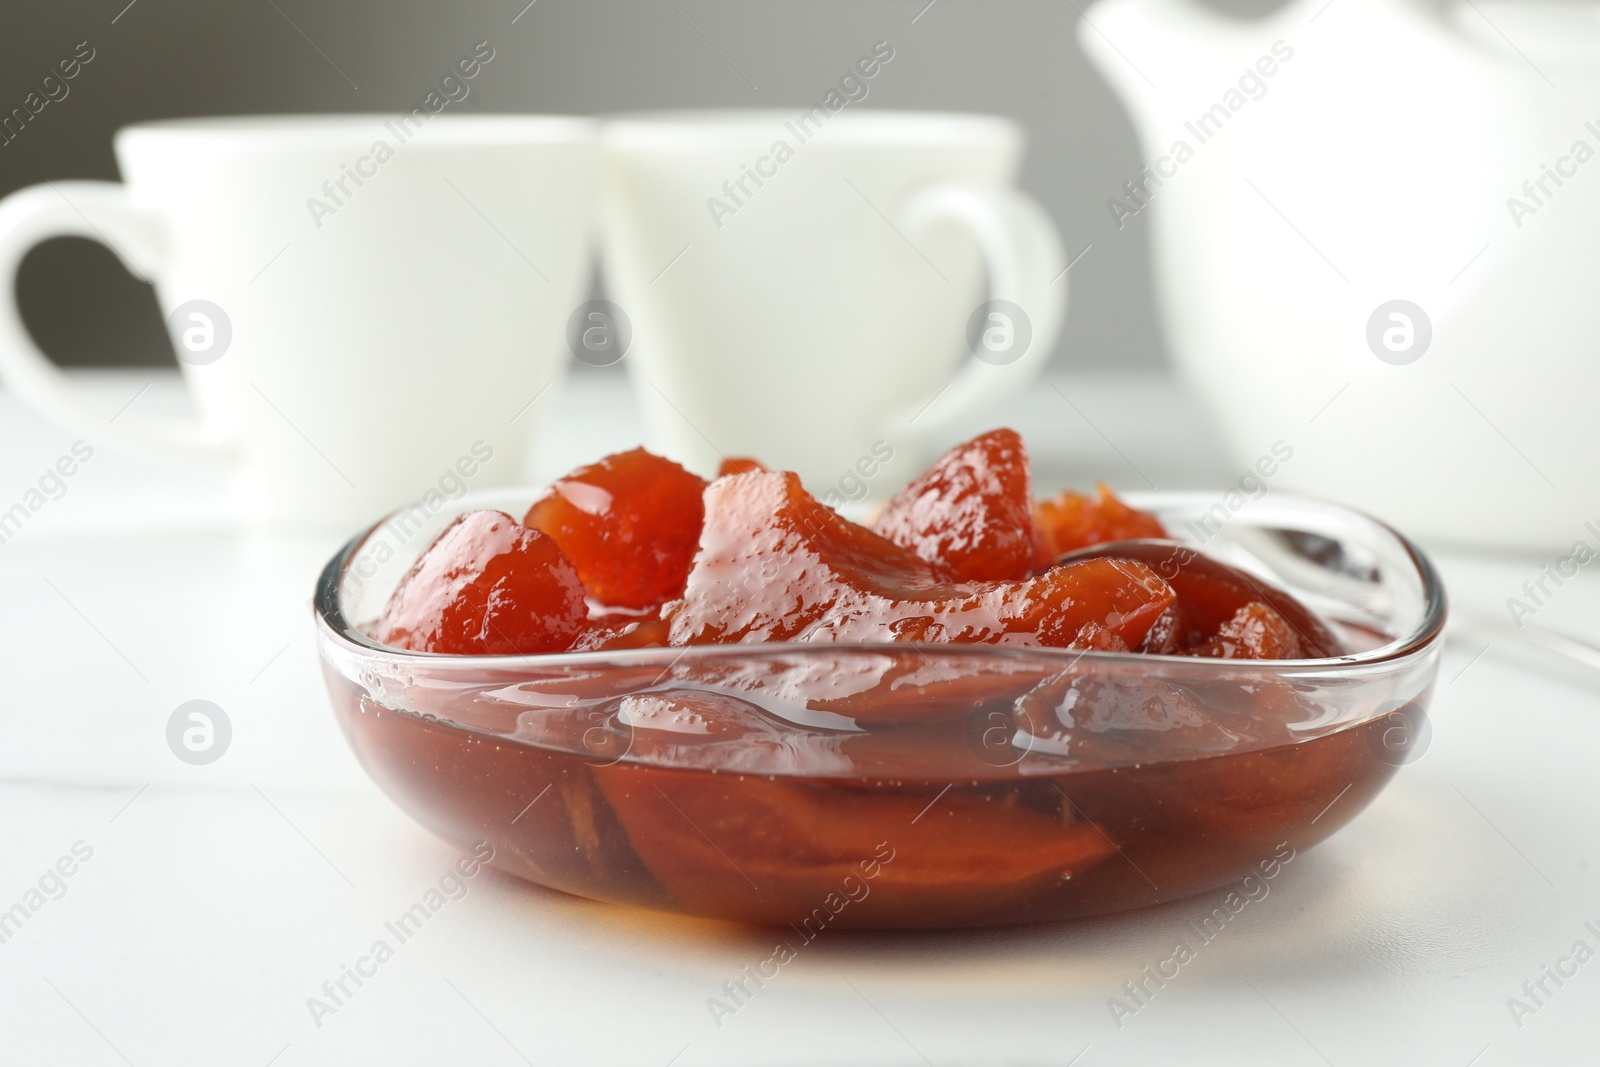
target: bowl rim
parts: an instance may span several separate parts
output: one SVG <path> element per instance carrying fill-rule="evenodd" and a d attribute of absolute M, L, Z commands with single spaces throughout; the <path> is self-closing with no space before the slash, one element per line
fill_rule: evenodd
<path fill-rule="evenodd" d="M 850 650 L 1005 658 L 1060 659 L 1063 670 L 1080 663 L 1129 666 L 1130 662 L 1150 662 L 1152 669 L 1182 665 L 1185 670 L 1252 671 L 1277 677 L 1299 677 L 1398 664 L 1431 652 L 1443 637 L 1449 604 L 1441 573 L 1419 545 L 1397 529 L 1363 511 L 1313 497 L 1281 493 L 1280 503 L 1330 509 L 1368 522 L 1395 539 L 1412 564 L 1420 581 L 1424 607 L 1415 629 L 1374 648 L 1338 657 L 1284 660 L 1244 660 L 1143 653 L 1084 650 L 1029 645 L 955 644 L 936 642 L 849 642 Z M 476 656 L 415 651 L 388 646 L 368 636 L 344 615 L 338 591 L 346 569 L 370 538 L 407 507 L 397 508 L 360 530 L 334 554 L 320 572 L 311 606 L 320 632 L 349 652 L 440 669 L 456 667 L 499 673 L 526 670 L 570 669 L 606 665 L 647 665 L 656 662 L 723 658 L 731 654 L 825 654 L 840 649 L 838 643 L 796 642 L 745 643 L 655 647 L 623 650 Z M 1204 491 L 1123 494 L 1129 502 L 1213 497 Z M 516 487 L 507 487 L 496 494 L 515 491 Z"/>

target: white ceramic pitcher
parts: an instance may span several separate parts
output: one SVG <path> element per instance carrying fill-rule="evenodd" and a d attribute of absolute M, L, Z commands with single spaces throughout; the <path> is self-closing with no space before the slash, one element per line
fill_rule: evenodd
<path fill-rule="evenodd" d="M 1584 522 L 1600 519 L 1600 474 L 1589 432 L 1600 384 L 1600 6 L 1593 2 L 1365 0 L 1295 0 L 1267 19 L 1244 23 L 1210 13 L 1189 0 L 1101 0 L 1079 25 L 1080 43 L 1132 112 L 1150 171 L 1107 193 L 1107 239 L 1140 240 L 1147 220 L 1167 339 L 1182 372 L 1215 417 L 1243 472 L 1281 440 L 1294 450 L 1272 484 L 1353 502 L 1430 539 L 1558 551 L 1581 539 L 1600 547 Z"/>

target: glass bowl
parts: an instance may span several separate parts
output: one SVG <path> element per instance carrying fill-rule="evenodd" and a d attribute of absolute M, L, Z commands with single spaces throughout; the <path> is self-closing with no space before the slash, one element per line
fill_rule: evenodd
<path fill-rule="evenodd" d="M 1210 494 L 1129 494 L 1187 543 L 1286 588 L 1333 623 L 1357 651 L 1335 660 L 1242 661 L 975 645 L 730 645 L 551 655 L 464 657 L 391 650 L 367 635 L 394 585 L 439 530 L 462 511 L 491 506 L 519 516 L 534 494 L 499 491 L 402 510 L 353 538 L 326 566 L 315 599 L 320 655 L 335 714 L 364 769 L 414 820 L 462 849 L 491 845 L 496 868 L 586 898 L 728 920 L 792 927 L 919 928 L 1012 924 L 1071 918 L 1155 904 L 1275 872 L 1285 859 L 1325 838 L 1356 816 L 1417 749 L 1441 651 L 1446 597 L 1434 568 L 1414 544 L 1382 523 L 1335 505 L 1272 495 L 1235 514 Z"/>

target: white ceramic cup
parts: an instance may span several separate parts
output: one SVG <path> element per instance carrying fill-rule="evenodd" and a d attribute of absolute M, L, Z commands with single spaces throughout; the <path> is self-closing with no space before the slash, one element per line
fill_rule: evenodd
<path fill-rule="evenodd" d="M 0 204 L 0 375 L 21 398 L 90 439 L 164 459 L 214 461 L 233 468 L 243 518 L 271 527 L 345 527 L 417 498 L 441 480 L 466 479 L 476 488 L 517 481 L 541 405 L 529 403 L 553 385 L 566 364 L 565 325 L 590 284 L 593 192 L 597 168 L 595 125 L 578 117 L 434 116 L 406 114 L 174 120 L 132 126 L 117 133 L 114 146 L 125 183 L 65 181 L 20 190 Z M 80 390 L 32 343 L 15 304 L 15 273 L 24 254 L 40 241 L 63 234 L 94 238 L 110 246 L 134 274 L 152 281 L 202 420 L 188 424 L 146 417 L 136 403 L 122 413 Z"/>
<path fill-rule="evenodd" d="M 818 493 L 877 472 L 887 448 L 910 458 L 950 439 L 970 418 L 1031 381 L 1050 357 L 1066 301 L 1065 261 L 1055 227 L 1036 202 L 1013 187 L 1025 140 L 1015 122 L 988 116 L 816 108 L 809 111 L 711 111 L 620 115 L 604 125 L 603 265 L 608 293 L 633 326 L 626 361 L 648 416 L 653 446 L 705 473 L 724 456 L 747 455 L 795 471 Z M 891 468 L 871 495 L 885 494 L 916 472 L 906 462 Z"/>

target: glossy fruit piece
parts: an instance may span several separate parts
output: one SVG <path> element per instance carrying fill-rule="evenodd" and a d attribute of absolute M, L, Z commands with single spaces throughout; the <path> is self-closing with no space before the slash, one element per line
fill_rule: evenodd
<path fill-rule="evenodd" d="M 593 619 L 571 646 L 571 651 L 613 651 L 626 649 L 660 647 L 666 646 L 668 634 L 666 624 L 655 615 L 631 615 L 609 614 Z"/>
<path fill-rule="evenodd" d="M 639 858 L 677 906 L 695 913 L 751 916 L 770 923 L 794 923 L 802 935 L 814 925 L 894 927 L 949 923 L 1069 882 L 1113 855 L 1116 847 L 1095 828 L 1059 810 L 1047 811 L 1016 803 L 1001 805 L 982 792 L 936 784 L 910 789 L 905 783 L 775 780 L 753 776 L 697 776 L 680 772 L 620 764 L 595 769 L 595 778 Z"/>
<path fill-rule="evenodd" d="M 748 457 L 725 457 L 719 466 L 718 477 L 736 474 L 766 471 L 768 468 L 758 460 Z"/>
<path fill-rule="evenodd" d="M 575 567 L 591 598 L 608 607 L 649 609 L 678 596 L 695 550 L 703 518 L 702 493 L 708 483 L 671 461 L 638 449 L 605 457 L 595 464 L 579 468 L 556 482 L 527 512 L 524 523 L 553 537 Z"/>
<path fill-rule="evenodd" d="M 1239 609 L 1234 616 L 1222 624 L 1214 636 L 1188 649 L 1185 654 L 1203 657 L 1239 659 L 1292 659 L 1305 658 L 1305 648 L 1298 635 L 1282 615 L 1264 603 L 1252 601 Z"/>
<path fill-rule="evenodd" d="M 829 714 L 810 722 L 836 724 L 835 728 L 913 724 L 964 720 L 986 701 L 1006 703 L 1024 693 L 1054 672 L 1035 660 L 1021 660 L 982 655 L 933 657 L 917 648 L 874 649 L 839 646 L 836 653 L 825 658 L 803 652 L 774 651 L 771 655 L 684 659 L 673 665 L 673 678 L 716 690 L 749 695 L 750 700 Z M 889 764 L 902 766 L 909 752 L 894 737 Z M 852 735 L 852 742 L 865 739 L 863 735 Z"/>
<path fill-rule="evenodd" d="M 1193 879 L 1195 872 L 1221 859 L 1247 868 L 1273 856 L 1285 843 L 1301 850 L 1322 839 L 1367 804 L 1397 770 L 1375 755 L 1382 745 L 1372 732 L 1384 728 L 1380 721 L 1307 740 L 1291 728 L 1286 743 L 1263 748 L 1239 741 L 1232 751 L 1209 758 L 1148 761 L 1137 768 L 1074 776 L 1073 795 L 1089 818 L 1124 843 L 1144 871 L 1165 890 Z M 1318 708 L 1294 700 L 1293 710 L 1315 714 Z"/>
<path fill-rule="evenodd" d="M 1306 741 L 1308 725 L 1325 712 L 1292 685 L 1251 667 L 1246 675 L 1220 667 L 1214 672 L 1190 672 L 1182 682 L 1165 677 L 1130 655 L 1118 663 L 1075 663 L 1011 703 L 1014 744 L 1031 752 L 1071 758 L 1080 766 L 1113 767 L 1185 760 Z"/>
<path fill-rule="evenodd" d="M 1285 640 L 1254 644 L 1256 650 L 1298 651 L 1297 659 L 1346 655 L 1349 647 L 1325 623 L 1287 591 L 1241 569 L 1222 562 L 1176 542 L 1118 542 L 1090 549 L 1070 558 L 1095 558 L 1103 551 L 1105 557 L 1141 561 L 1174 588 L 1186 635 L 1181 648 L 1195 648 L 1217 637 L 1245 606 L 1257 601 L 1278 616 L 1298 644 L 1297 650 Z M 1250 626 L 1269 624 L 1266 616 L 1253 612 L 1250 618 L 1235 623 L 1228 639 L 1240 649 Z"/>
<path fill-rule="evenodd" d="M 949 571 L 845 519 L 807 494 L 793 472 L 738 475 L 717 480 L 706 492 L 706 520 L 700 547 L 681 599 L 665 608 L 672 644 L 837 641 L 864 642 L 920 641 L 1072 646 L 1090 623 L 1106 627 L 1128 646 L 1136 645 L 1175 597 L 1170 587 L 1141 563 L 1102 559 L 1052 568 L 1041 576 L 1019 582 L 957 582 Z"/>
<path fill-rule="evenodd" d="M 1035 517 L 1046 541 L 1048 556 L 1053 559 L 1064 553 L 1105 542 L 1146 538 L 1165 538 L 1169 536 L 1156 516 L 1130 507 L 1113 494 L 1109 487 L 1101 482 L 1094 498 L 1067 490 L 1053 499 L 1040 501 L 1035 508 Z"/>
<path fill-rule="evenodd" d="M 1130 648 L 1117 632 L 1108 626 L 1097 622 L 1090 622 L 1083 626 L 1069 647 L 1092 651 L 1129 652 Z M 1157 622 L 1166 617 L 1170 607 L 1157 616 Z"/>
<path fill-rule="evenodd" d="M 1191 644 L 1188 622 L 1180 604 L 1174 602 L 1157 620 L 1136 650 L 1148 654 L 1176 654 Z"/>
<path fill-rule="evenodd" d="M 577 573 L 553 539 L 495 510 L 464 513 L 442 532 L 411 568 L 389 599 L 379 624 L 378 637 L 386 644 L 411 650 L 465 655 L 529 654 L 565 651 L 588 623 L 584 590 Z"/>
<path fill-rule="evenodd" d="M 1010 429 L 996 429 L 953 448 L 893 497 L 875 524 L 874 531 L 925 560 L 947 566 L 959 580 L 1014 581 L 1026 579 L 1050 559 L 1043 534 L 1034 520 L 1029 462 L 1022 438 Z"/>

